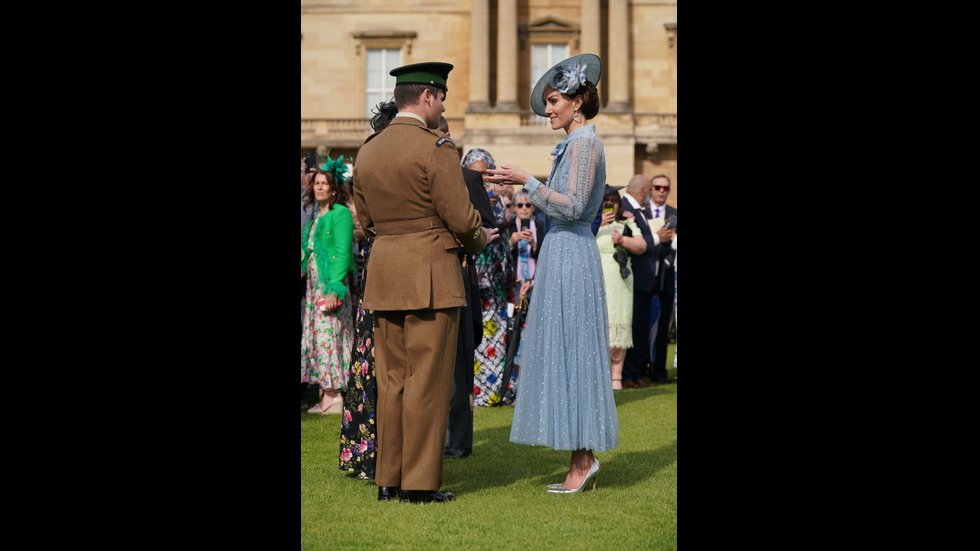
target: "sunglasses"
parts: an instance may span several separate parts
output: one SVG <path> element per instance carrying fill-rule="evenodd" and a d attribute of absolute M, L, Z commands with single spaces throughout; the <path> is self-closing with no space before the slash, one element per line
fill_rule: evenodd
<path fill-rule="evenodd" d="M 534 204 L 530 203 L 515 203 L 516 207 L 521 208 L 531 207 Z"/>
<path fill-rule="evenodd" d="M 653 185 L 652 188 L 658 191 L 661 191 L 666 189 L 668 191 L 670 190 L 670 186 L 663 186 Z"/>
<path fill-rule="evenodd" d="M 505 207 L 506 208 L 511 208 L 512 204 L 512 203 L 505 202 L 503 203 Z"/>

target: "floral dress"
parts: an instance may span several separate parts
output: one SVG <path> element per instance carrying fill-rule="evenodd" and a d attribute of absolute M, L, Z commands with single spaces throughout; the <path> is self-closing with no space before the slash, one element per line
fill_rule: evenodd
<path fill-rule="evenodd" d="M 377 391 L 375 372 L 373 317 L 371 311 L 363 309 L 363 289 L 358 302 L 355 326 L 353 354 L 347 376 L 347 391 L 344 397 L 344 408 L 342 419 L 339 466 L 340 470 L 357 473 L 359 479 L 374 479 L 377 447 L 376 426 L 376 413 Z M 362 251 L 363 266 L 367 266 L 372 240 L 365 239 Z M 366 281 L 366 268 L 361 271 L 360 281 Z"/>
<path fill-rule="evenodd" d="M 307 280 L 306 309 L 301 346 L 301 381 L 318 385 L 322 389 L 345 389 L 353 337 L 353 314 L 350 300 L 345 300 L 333 311 L 322 313 L 318 310 L 317 302 L 324 296 L 323 287 L 319 281 L 317 264 L 314 251 L 314 237 L 316 233 L 316 224 L 323 220 L 322 216 L 313 221 L 307 244 L 310 257 L 306 266 L 308 271 Z"/>
<path fill-rule="evenodd" d="M 501 380 L 506 356 L 507 303 L 512 302 L 513 260 L 509 245 L 509 232 L 505 212 L 498 203 L 494 207 L 497 224 L 501 231 L 498 238 L 490 244 L 474 258 L 478 278 L 483 318 L 483 339 L 476 349 L 474 364 L 474 406 L 479 407 L 513 403 L 516 384 L 511 381 L 505 382 Z"/>

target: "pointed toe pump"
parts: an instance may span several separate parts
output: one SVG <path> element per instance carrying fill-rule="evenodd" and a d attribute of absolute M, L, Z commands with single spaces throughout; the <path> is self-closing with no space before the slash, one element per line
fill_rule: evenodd
<path fill-rule="evenodd" d="M 581 485 L 577 488 L 565 488 L 563 484 L 554 484 L 546 486 L 549 493 L 555 493 L 564 494 L 581 492 L 591 480 L 592 482 L 592 489 L 595 490 L 597 482 L 597 474 L 599 470 L 599 463 L 597 458 L 594 458 L 593 464 Z"/>

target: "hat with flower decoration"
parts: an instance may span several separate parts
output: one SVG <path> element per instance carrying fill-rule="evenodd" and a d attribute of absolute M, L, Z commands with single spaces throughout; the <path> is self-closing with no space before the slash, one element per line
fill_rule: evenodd
<path fill-rule="evenodd" d="M 335 159 L 331 159 L 329 155 L 329 148 L 324 156 L 326 161 L 320 164 L 319 169 L 324 172 L 328 172 L 332 174 L 336 183 L 350 190 L 349 179 L 346 174 L 348 170 L 342 155 Z M 352 160 L 348 157 L 348 162 Z"/>
<path fill-rule="evenodd" d="M 602 72 L 602 62 L 596 54 L 584 53 L 569 58 L 555 65 L 541 76 L 534 87 L 530 99 L 530 104 L 533 111 L 540 116 L 548 116 L 545 111 L 545 104 L 543 96 L 545 89 L 549 86 L 563 94 L 574 96 L 587 81 L 597 86 Z"/>

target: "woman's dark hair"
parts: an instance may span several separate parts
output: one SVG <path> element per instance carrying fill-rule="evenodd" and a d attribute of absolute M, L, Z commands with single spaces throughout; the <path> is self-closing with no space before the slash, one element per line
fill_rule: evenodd
<path fill-rule="evenodd" d="M 616 214 L 615 221 L 621 221 L 625 219 L 623 215 L 624 211 L 621 203 L 622 199 L 618 191 L 613 192 L 603 196 L 603 203 L 608 202 L 614 203 L 620 207 L 616 210 Z"/>
<path fill-rule="evenodd" d="M 328 198 L 327 210 L 331 210 L 334 204 L 346 204 L 349 199 L 349 194 L 345 186 L 336 184 L 333 173 L 316 168 L 311 174 L 308 187 L 304 197 L 304 208 L 308 208 L 317 203 L 314 190 L 315 181 L 318 174 L 325 174 L 332 193 Z"/>
<path fill-rule="evenodd" d="M 372 128 L 375 132 L 379 132 L 387 127 L 398 112 L 398 109 L 393 99 L 388 101 L 379 103 L 375 108 L 375 114 L 371 119 L 370 123 Z"/>
<path fill-rule="evenodd" d="M 587 119 L 593 119 L 599 112 L 600 104 L 598 91 L 595 85 L 590 81 L 586 81 L 585 86 L 576 91 L 575 96 L 579 95 L 583 96 L 583 103 L 581 109 L 582 115 Z"/>

